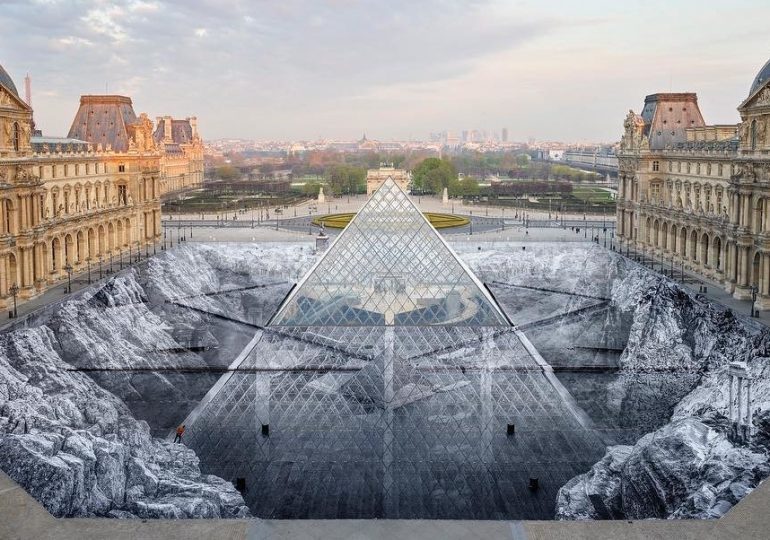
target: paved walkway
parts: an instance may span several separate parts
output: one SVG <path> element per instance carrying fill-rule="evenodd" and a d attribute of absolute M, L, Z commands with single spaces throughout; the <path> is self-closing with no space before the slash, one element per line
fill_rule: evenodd
<path fill-rule="evenodd" d="M 297 217 L 322 214 L 357 212 L 369 198 L 365 195 L 333 197 L 327 194 L 326 202 L 319 204 L 314 198 L 285 208 L 281 207 L 281 212 L 276 215 L 274 206 L 267 209 L 251 209 L 241 213 L 234 210 L 226 212 L 180 213 L 164 214 L 164 219 L 170 218 L 174 220 L 181 219 L 211 219 L 223 218 L 232 219 L 235 214 L 239 220 L 253 220 Z M 530 219 L 546 219 L 561 216 L 555 209 L 551 211 L 530 209 L 524 201 L 518 201 L 519 207 L 492 206 L 485 203 L 466 203 L 458 199 L 451 199 L 445 205 L 440 197 L 408 195 L 422 211 L 493 217 L 502 217 L 509 218 L 526 213 Z M 614 213 L 608 213 L 604 216 L 598 214 L 588 215 L 588 219 L 614 221 L 615 217 Z M 564 213 L 564 219 L 582 220 L 586 216 L 582 213 Z"/>
<path fill-rule="evenodd" d="M 725 291 L 719 283 L 695 273 L 679 265 L 672 265 L 671 261 L 662 261 L 658 258 L 652 258 L 647 254 L 639 251 L 622 249 L 619 253 L 658 273 L 663 274 L 677 282 L 682 286 L 694 293 L 703 295 L 711 301 L 731 309 L 739 316 L 750 317 L 752 312 L 752 300 L 738 300 L 729 293 Z M 758 315 L 752 319 L 766 326 L 770 326 L 770 311 L 759 311 Z"/>
<path fill-rule="evenodd" d="M 50 305 L 56 304 L 76 295 L 80 291 L 112 276 L 124 269 L 139 264 L 143 264 L 147 259 L 145 249 L 137 256 L 135 251 L 130 261 L 128 252 L 124 252 L 119 258 L 115 257 L 110 265 L 109 259 L 101 264 L 101 271 L 98 263 L 88 268 L 77 273 L 73 273 L 71 277 L 71 293 L 67 293 L 68 285 L 67 278 L 46 290 L 43 294 L 28 300 L 18 300 L 17 305 L 17 318 L 11 319 L 8 312 L 12 310 L 12 306 L 5 312 L 0 320 L 0 331 L 12 326 L 23 323 L 27 316 Z M 155 253 L 161 252 L 161 242 L 155 246 Z M 154 248 L 150 246 L 146 252 L 151 256 Z"/>

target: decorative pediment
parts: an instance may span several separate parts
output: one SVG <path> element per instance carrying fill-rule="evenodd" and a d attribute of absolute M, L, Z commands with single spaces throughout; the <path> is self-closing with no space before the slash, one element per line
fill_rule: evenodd
<path fill-rule="evenodd" d="M 742 103 L 739 107 L 740 111 L 751 109 L 755 107 L 761 107 L 770 106 L 770 79 L 765 85 L 759 88 Z"/>
<path fill-rule="evenodd" d="M 5 109 L 13 109 L 26 112 L 32 111 L 31 109 L 26 103 L 13 93 L 8 91 L 2 86 L 0 86 L 0 108 Z"/>

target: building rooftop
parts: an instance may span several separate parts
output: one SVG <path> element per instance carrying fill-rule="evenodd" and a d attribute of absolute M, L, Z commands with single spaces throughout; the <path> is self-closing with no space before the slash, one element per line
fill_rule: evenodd
<path fill-rule="evenodd" d="M 131 98 L 117 95 L 82 95 L 80 101 L 80 105 L 67 137 L 83 140 L 93 144 L 101 144 L 106 148 L 109 144 L 113 150 L 119 152 L 128 151 L 130 135 L 127 128 L 138 120 L 133 108 Z"/>
<path fill-rule="evenodd" d="M 5 70 L 1 64 L 0 67 L 0 84 L 5 87 L 15 95 L 19 97 L 17 89 L 11 77 Z"/>
<path fill-rule="evenodd" d="M 750 90 L 749 95 L 753 95 L 759 88 L 763 86 L 766 81 L 770 78 L 770 60 L 768 60 L 758 73 L 755 78 L 753 82 Z"/>

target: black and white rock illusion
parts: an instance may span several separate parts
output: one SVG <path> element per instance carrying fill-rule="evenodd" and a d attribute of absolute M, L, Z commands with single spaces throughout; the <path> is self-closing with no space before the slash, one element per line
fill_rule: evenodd
<path fill-rule="evenodd" d="M 758 325 L 683 291 L 675 284 L 593 244 L 452 244 L 464 264 L 485 285 L 482 294 L 502 310 L 508 323 L 479 329 L 451 326 L 429 333 L 408 326 L 372 333 L 351 325 L 280 327 L 272 320 L 295 284 L 304 278 L 320 257 L 309 243 L 188 244 L 165 252 L 15 325 L 0 335 L 0 467 L 57 516 L 178 517 L 547 519 L 692 518 L 719 517 L 770 473 L 770 387 L 767 370 L 770 336 Z M 739 368 L 751 384 L 749 426 L 736 430 L 730 411 L 729 372 Z M 456 313 L 447 306 L 421 305 L 421 316 Z M 184 445 L 169 442 L 175 427 L 186 422 Z M 313 299 L 294 293 L 301 306 Z"/>

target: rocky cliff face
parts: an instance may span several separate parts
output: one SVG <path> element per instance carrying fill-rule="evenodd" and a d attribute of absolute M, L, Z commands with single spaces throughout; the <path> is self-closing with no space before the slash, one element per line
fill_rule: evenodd
<path fill-rule="evenodd" d="M 0 338 L 0 467 L 56 516 L 173 517 L 225 517 L 248 516 L 248 511 L 242 498 L 232 485 L 219 478 L 201 474 L 195 454 L 184 446 L 153 439 L 146 423 L 133 418 L 121 400 L 100 387 L 89 377 L 72 369 L 61 357 L 62 343 L 48 327 L 11 331 Z"/>
<path fill-rule="evenodd" d="M 735 315 L 683 290 L 670 281 L 637 268 L 624 280 L 619 280 L 613 290 L 613 298 L 617 305 L 633 312 L 633 322 L 627 346 L 621 358 L 622 373 L 631 376 L 642 373 L 672 373 L 689 382 L 690 390 L 675 408 L 670 423 L 643 437 L 632 446 L 609 446 L 606 456 L 587 473 L 576 477 L 562 487 L 557 498 L 556 516 L 560 519 L 654 518 L 713 518 L 721 516 L 770 474 L 768 459 L 770 436 L 770 333 L 752 321 L 738 319 Z M 738 444 L 728 439 L 728 364 L 736 360 L 746 361 L 752 379 L 752 418 L 755 434 L 751 444 Z"/>
<path fill-rule="evenodd" d="M 279 303 L 288 287 L 247 288 L 298 276 L 315 258 L 312 248 L 303 245 L 209 246 L 196 244 L 180 246 L 148 261 L 144 267 L 130 269 L 62 303 L 53 305 L 27 320 L 24 327 L 0 335 L 0 467 L 57 516 L 172 517 L 232 517 L 249 515 L 242 498 L 232 485 L 217 477 L 201 474 L 196 455 L 185 447 L 153 438 L 147 422 L 135 419 L 137 415 L 152 422 L 158 434 L 164 434 L 190 410 L 218 378 L 209 373 L 183 374 L 173 370 L 201 370 L 221 360 L 226 366 L 255 331 L 250 327 L 240 331 L 226 324 L 217 327 L 206 313 L 220 313 L 237 321 L 266 316 L 249 312 L 254 304 L 269 306 Z M 200 309 L 195 311 L 173 303 L 177 301 Z M 190 350 L 211 349 L 215 354 Z M 233 294 L 220 294 L 229 290 L 240 291 Z"/>

